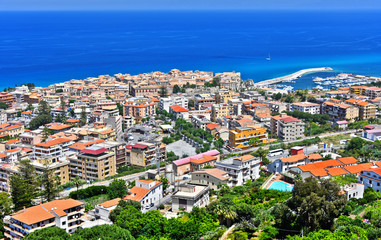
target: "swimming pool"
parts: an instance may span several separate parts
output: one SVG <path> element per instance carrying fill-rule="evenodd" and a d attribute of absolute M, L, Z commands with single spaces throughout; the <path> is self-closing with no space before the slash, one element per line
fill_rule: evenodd
<path fill-rule="evenodd" d="M 293 185 L 282 181 L 275 181 L 267 188 L 269 189 L 281 191 L 292 191 L 293 189 Z"/>

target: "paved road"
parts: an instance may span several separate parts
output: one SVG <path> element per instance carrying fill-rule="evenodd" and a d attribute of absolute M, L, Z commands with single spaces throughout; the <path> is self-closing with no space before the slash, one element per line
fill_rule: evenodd
<path fill-rule="evenodd" d="M 285 144 L 297 142 L 300 142 L 306 139 L 311 139 L 317 137 L 322 137 L 320 138 L 326 137 L 338 135 L 345 134 L 355 133 L 358 130 L 349 130 L 347 131 L 330 133 L 326 133 L 318 135 L 306 137 L 305 138 L 296 140 L 283 142 L 272 144 L 271 144 L 264 146 L 264 148 L 268 148 L 272 145 L 275 145 L 283 143 Z M 243 154 L 252 152 L 257 150 L 261 147 L 255 147 L 249 149 L 238 151 L 234 151 L 227 154 Z"/>

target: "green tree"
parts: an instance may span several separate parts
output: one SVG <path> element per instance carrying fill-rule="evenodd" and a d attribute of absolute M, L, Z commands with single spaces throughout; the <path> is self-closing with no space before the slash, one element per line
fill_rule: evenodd
<path fill-rule="evenodd" d="M 55 226 L 53 227 L 48 227 L 44 228 L 34 231 L 26 236 L 24 239 L 25 240 L 69 240 L 71 239 L 70 235 L 63 229 Z"/>
<path fill-rule="evenodd" d="M 250 146 L 257 146 L 259 142 L 259 138 L 258 137 L 254 137 L 250 139 L 248 143 L 249 143 Z"/>
<path fill-rule="evenodd" d="M 87 123 L 87 115 L 86 108 L 87 107 L 83 106 L 81 108 L 80 120 L 83 126 L 84 125 Z"/>
<path fill-rule="evenodd" d="M 11 193 L 15 211 L 21 210 L 24 206 L 28 207 L 32 206 L 32 201 L 36 196 L 37 191 L 38 187 L 37 175 L 34 167 L 29 160 L 21 160 L 19 166 L 19 170 L 18 174 L 13 174 L 10 179 Z"/>
<path fill-rule="evenodd" d="M 42 133 L 41 140 L 42 142 L 46 142 L 46 141 L 48 138 L 50 134 L 50 131 L 47 126 L 44 126 Z"/>
<path fill-rule="evenodd" d="M 195 107 L 195 103 L 194 99 L 190 99 L 188 102 L 188 107 L 191 108 Z"/>
<path fill-rule="evenodd" d="M 259 239 L 262 240 L 270 240 L 275 239 L 276 235 L 278 234 L 278 230 L 274 227 L 270 226 L 267 226 L 263 228 L 261 233 L 260 234 Z"/>
<path fill-rule="evenodd" d="M 50 107 L 48 103 L 46 101 L 42 100 L 39 103 L 38 107 L 38 111 L 40 115 L 50 115 Z"/>
<path fill-rule="evenodd" d="M 251 155 L 254 155 L 252 156 L 259 157 L 261 161 L 262 162 L 263 162 L 264 158 L 265 160 L 267 155 L 269 151 L 270 150 L 265 149 L 261 147 Z"/>
<path fill-rule="evenodd" d="M 176 84 L 175 86 L 174 84 L 173 90 L 174 95 L 175 94 L 181 92 L 181 88 Z"/>
<path fill-rule="evenodd" d="M 39 115 L 32 119 L 30 123 L 29 124 L 29 129 L 34 130 L 39 128 L 39 127 L 52 122 L 52 118 L 50 114 L 41 114 L 43 115 Z"/>
<path fill-rule="evenodd" d="M 121 200 L 120 202 L 119 200 L 118 206 L 110 213 L 109 218 L 115 225 L 117 219 L 121 212 L 129 206 L 133 207 L 134 208 L 140 212 L 141 206 L 140 202 L 138 202 L 130 200 L 124 201 L 126 200 Z M 135 183 L 134 181 L 133 183 Z"/>
<path fill-rule="evenodd" d="M 164 191 L 169 187 L 169 183 L 168 179 L 163 176 L 160 178 L 160 182 L 162 182 L 163 186 L 163 191 Z"/>
<path fill-rule="evenodd" d="M 74 240 L 98 240 L 102 239 L 123 240 L 133 240 L 135 239 L 128 230 L 127 230 L 115 225 L 109 225 L 105 224 L 107 225 L 102 225 L 91 227 L 92 228 L 79 229 L 72 235 L 71 239 Z"/>
<path fill-rule="evenodd" d="M 0 216 L 1 220 L 7 215 L 9 215 L 12 211 L 13 205 L 12 200 L 8 195 L 7 193 L 3 192 L 1 192 L 0 195 Z"/>
<path fill-rule="evenodd" d="M 0 102 L 0 109 L 8 109 L 9 107 L 6 103 L 2 102 Z"/>
<path fill-rule="evenodd" d="M 123 107 L 120 103 L 116 103 L 119 113 L 120 116 L 123 116 Z"/>
<path fill-rule="evenodd" d="M 73 184 L 76 186 L 77 190 L 77 195 L 79 190 L 79 186 L 80 186 L 82 182 L 80 178 L 79 178 L 77 175 L 73 181 Z"/>
<path fill-rule="evenodd" d="M 43 172 L 40 176 L 40 184 L 42 187 L 42 199 L 43 199 L 48 202 L 54 200 L 57 196 L 59 192 L 58 186 L 60 185 L 60 178 L 59 176 L 55 176 L 54 171 L 48 164 L 45 164 L 43 168 Z"/>
<path fill-rule="evenodd" d="M 109 195 L 110 199 L 119 198 L 121 198 L 127 195 L 127 190 L 126 181 L 122 179 L 114 179 L 110 184 L 107 190 L 107 194 Z"/>
<path fill-rule="evenodd" d="M 167 97 L 168 93 L 168 91 L 166 87 L 165 86 L 161 86 L 159 89 L 159 95 L 162 99 L 163 98 Z"/>

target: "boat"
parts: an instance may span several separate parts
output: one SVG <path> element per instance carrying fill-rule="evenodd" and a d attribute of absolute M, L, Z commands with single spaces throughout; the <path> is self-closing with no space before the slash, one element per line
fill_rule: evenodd
<path fill-rule="evenodd" d="M 270 61 L 271 60 L 270 53 L 269 53 L 267 58 L 265 59 L 268 61 Z"/>

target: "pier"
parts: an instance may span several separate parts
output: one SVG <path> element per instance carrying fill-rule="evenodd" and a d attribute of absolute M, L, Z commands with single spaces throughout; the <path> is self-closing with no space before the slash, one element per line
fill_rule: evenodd
<path fill-rule="evenodd" d="M 314 68 L 304 69 L 289 75 L 272 79 L 262 81 L 255 83 L 254 84 L 255 87 L 261 87 L 265 86 L 282 82 L 287 81 L 289 81 L 297 79 L 306 74 L 310 73 L 328 71 L 332 71 L 333 69 L 329 67 L 323 67 L 321 68 Z"/>

